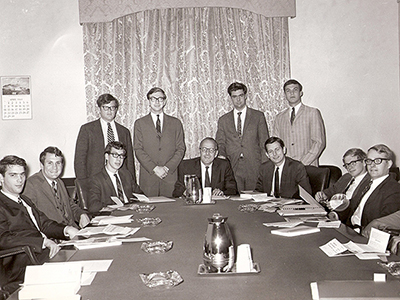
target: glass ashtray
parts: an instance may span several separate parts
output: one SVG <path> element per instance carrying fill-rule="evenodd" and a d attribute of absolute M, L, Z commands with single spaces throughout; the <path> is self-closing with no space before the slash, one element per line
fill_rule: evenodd
<path fill-rule="evenodd" d="M 260 205 L 256 204 L 241 204 L 243 205 L 239 205 L 238 210 L 242 212 L 247 212 L 251 213 L 257 211 L 260 207 Z"/>
<path fill-rule="evenodd" d="M 161 223 L 161 219 L 158 217 L 146 217 L 144 218 L 140 218 L 136 220 L 143 226 L 155 226 Z"/>
<path fill-rule="evenodd" d="M 155 205 L 148 204 L 146 205 L 138 205 L 134 210 L 138 213 L 148 213 L 155 209 Z"/>
<path fill-rule="evenodd" d="M 151 241 L 147 242 L 143 242 L 141 246 L 141 249 L 147 253 L 154 254 L 160 254 L 168 252 L 172 247 L 173 246 L 173 242 L 171 241 Z"/>
<path fill-rule="evenodd" d="M 140 277 L 145 285 L 150 288 L 157 289 L 168 289 L 173 287 L 183 282 L 183 278 L 181 277 L 179 273 L 173 270 L 169 270 L 165 272 L 160 272 L 148 274 L 140 274 Z"/>

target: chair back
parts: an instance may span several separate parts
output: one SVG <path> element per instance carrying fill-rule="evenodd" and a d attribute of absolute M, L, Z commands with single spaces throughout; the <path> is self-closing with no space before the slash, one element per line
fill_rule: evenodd
<path fill-rule="evenodd" d="M 312 166 L 305 166 L 307 174 L 308 174 L 311 187 L 312 191 L 312 196 L 314 196 L 317 192 L 322 190 L 328 187 L 330 172 L 329 168 L 318 167 Z"/>
<path fill-rule="evenodd" d="M 328 187 L 330 187 L 338 181 L 338 180 L 342 175 L 342 171 L 338 166 L 332 165 L 321 165 L 318 167 L 323 168 L 328 168 L 330 171 L 330 173 Z"/>
<path fill-rule="evenodd" d="M 75 179 L 75 185 L 77 196 L 78 205 L 83 209 L 87 210 L 87 206 L 88 190 L 89 187 L 88 180 L 83 180 Z"/>

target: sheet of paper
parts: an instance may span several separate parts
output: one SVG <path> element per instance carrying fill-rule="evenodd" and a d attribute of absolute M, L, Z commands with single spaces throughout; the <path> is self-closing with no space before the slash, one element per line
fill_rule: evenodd
<path fill-rule="evenodd" d="M 82 229 L 78 231 L 77 236 L 85 236 L 85 237 L 98 234 L 119 235 L 125 235 L 123 236 L 131 235 L 137 232 L 140 228 L 141 227 L 123 227 L 110 224 L 106 226 L 91 227 L 87 227 Z M 66 245 L 77 242 L 75 240 L 71 240 L 66 242 L 62 242 L 61 245 Z"/>
<path fill-rule="evenodd" d="M 368 241 L 368 245 L 370 248 L 376 250 L 373 252 L 384 253 L 385 253 L 387 248 L 388 243 L 390 238 L 390 234 L 377 229 L 372 227 L 371 229 L 370 236 Z"/>
<path fill-rule="evenodd" d="M 341 221 L 339 220 L 337 221 L 322 221 L 318 222 L 318 223 L 317 227 L 320 228 L 339 228 L 341 223 Z"/>
<path fill-rule="evenodd" d="M 61 262 L 54 262 L 56 263 L 51 262 L 47 262 L 43 265 L 49 265 L 47 264 L 55 265 L 59 264 L 60 265 L 70 265 L 77 264 L 81 266 L 82 266 L 82 272 L 107 272 L 110 266 L 113 261 L 112 259 L 107 259 L 105 260 L 85 260 L 81 261 Z"/>
<path fill-rule="evenodd" d="M 149 197 L 147 201 L 143 201 L 144 202 L 155 203 L 170 202 L 174 202 L 177 200 L 166 197 L 162 196 L 157 196 L 159 197 Z M 139 200 L 141 201 L 143 200 Z"/>
<path fill-rule="evenodd" d="M 50 284 L 54 284 L 73 283 L 80 282 L 82 266 L 81 264 L 71 264 L 68 262 L 64 263 L 53 263 L 42 265 L 29 265 L 26 267 L 24 285 Z"/>
<path fill-rule="evenodd" d="M 130 243 L 139 242 L 150 241 L 151 239 L 146 237 L 142 237 L 132 238 L 125 237 L 119 238 L 117 236 L 117 240 L 122 241 L 124 243 L 132 242 Z"/>
<path fill-rule="evenodd" d="M 338 256 L 340 254 L 348 250 L 349 249 L 342 244 L 335 238 L 325 244 L 319 247 L 324 253 L 330 257 Z"/>
<path fill-rule="evenodd" d="M 283 222 L 279 222 L 267 223 L 263 223 L 264 226 L 271 227 L 289 228 L 291 228 L 303 223 L 302 221 L 295 221 L 293 222 L 289 221 L 285 221 Z"/>
<path fill-rule="evenodd" d="M 256 202 L 267 202 L 273 200 L 277 199 L 276 198 L 272 196 L 270 196 L 266 193 L 261 193 L 257 194 L 253 194 L 252 196 L 252 199 Z"/>
<path fill-rule="evenodd" d="M 132 194 L 136 197 L 138 201 L 143 202 L 147 202 L 150 200 L 143 194 L 138 194 L 134 193 Z"/>
<path fill-rule="evenodd" d="M 123 206 L 124 205 L 121 200 L 117 197 L 115 196 L 111 196 L 111 200 L 115 203 L 117 207 Z"/>
<path fill-rule="evenodd" d="M 134 216 L 132 215 L 125 215 L 123 216 L 97 216 L 91 220 L 91 223 L 97 225 L 116 224 L 130 223 L 133 221 L 132 217 Z"/>

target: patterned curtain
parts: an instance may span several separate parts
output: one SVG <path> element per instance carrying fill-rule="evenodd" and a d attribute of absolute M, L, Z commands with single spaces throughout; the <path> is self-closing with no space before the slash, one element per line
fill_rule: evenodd
<path fill-rule="evenodd" d="M 167 95 L 166 113 L 179 118 L 182 122 L 185 130 L 186 158 L 191 158 L 199 155 L 198 147 L 200 140 L 207 136 L 215 137 L 218 118 L 233 108 L 227 92 L 228 85 L 236 80 L 246 84 L 248 88 L 248 106 L 264 112 L 270 129 L 277 113 L 286 107 L 282 87 L 284 82 L 290 75 L 289 64 L 288 21 L 286 17 L 270 18 L 244 10 L 229 8 L 175 8 L 143 11 L 116 19 L 111 22 L 83 24 L 86 91 L 86 101 L 88 121 L 98 118 L 96 100 L 101 93 L 112 93 L 121 103 L 116 120 L 132 131 L 135 120 L 149 113 L 149 107 L 146 95 L 149 89 L 155 86 L 163 88 Z"/>

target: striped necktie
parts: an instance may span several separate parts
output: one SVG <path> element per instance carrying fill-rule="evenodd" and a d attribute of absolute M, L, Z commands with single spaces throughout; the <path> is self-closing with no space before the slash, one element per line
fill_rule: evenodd
<path fill-rule="evenodd" d="M 158 135 L 160 136 L 161 134 L 161 123 L 159 115 L 157 115 L 156 126 L 156 130 Z"/>
<path fill-rule="evenodd" d="M 292 108 L 290 120 L 291 125 L 293 125 L 293 123 L 295 119 L 295 109 L 293 106 Z"/>
<path fill-rule="evenodd" d="M 114 175 L 116 179 L 117 188 L 118 198 L 122 201 L 120 202 L 125 203 L 123 193 L 122 186 L 120 181 L 117 175 L 118 174 L 114 174 Z"/>
<path fill-rule="evenodd" d="M 242 128 L 241 116 L 242 112 L 238 112 L 237 115 L 238 115 L 237 122 L 237 132 L 239 136 L 240 138 L 242 134 L 242 130 L 241 126 Z"/>
<path fill-rule="evenodd" d="M 107 139 L 108 143 L 115 141 L 114 133 L 110 123 L 108 121 L 107 126 Z"/>

